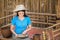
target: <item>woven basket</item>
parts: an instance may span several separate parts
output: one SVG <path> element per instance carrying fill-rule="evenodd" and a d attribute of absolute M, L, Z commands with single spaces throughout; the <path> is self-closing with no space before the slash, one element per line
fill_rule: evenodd
<path fill-rule="evenodd" d="M 12 32 L 11 32 L 9 27 L 3 27 L 2 29 L 1 27 L 1 32 L 3 37 L 7 38 L 12 37 Z"/>

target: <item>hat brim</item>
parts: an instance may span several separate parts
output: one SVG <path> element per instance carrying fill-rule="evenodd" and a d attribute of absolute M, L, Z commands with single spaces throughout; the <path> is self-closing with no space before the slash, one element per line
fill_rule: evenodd
<path fill-rule="evenodd" d="M 28 9 L 16 9 L 12 11 L 15 12 L 19 11 L 24 10 L 28 11 Z"/>

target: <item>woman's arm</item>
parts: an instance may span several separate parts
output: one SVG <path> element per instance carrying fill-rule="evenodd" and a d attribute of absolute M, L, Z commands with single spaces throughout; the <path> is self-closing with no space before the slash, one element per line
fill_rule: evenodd
<path fill-rule="evenodd" d="M 18 35 L 14 32 L 14 28 L 15 28 L 12 24 L 10 28 L 10 29 L 12 33 L 16 36 Z"/>
<path fill-rule="evenodd" d="M 27 29 L 22 33 L 25 34 L 30 30 L 31 30 L 32 26 L 30 24 Z"/>

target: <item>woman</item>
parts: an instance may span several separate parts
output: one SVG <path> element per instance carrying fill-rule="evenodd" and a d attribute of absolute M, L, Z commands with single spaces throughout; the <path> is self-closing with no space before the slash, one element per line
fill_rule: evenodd
<path fill-rule="evenodd" d="M 16 9 L 13 11 L 17 13 L 17 16 L 13 17 L 13 19 L 11 20 L 11 28 L 10 29 L 11 29 L 11 31 L 13 33 L 14 38 L 16 37 L 17 39 L 16 40 L 29 40 L 29 38 L 21 39 L 20 38 L 18 39 L 17 37 L 19 36 L 19 34 L 27 34 L 28 31 L 31 29 L 31 21 L 30 18 L 25 14 L 26 8 L 24 7 L 24 5 L 18 5 L 18 6 L 16 6 Z M 15 39 L 14 39 L 15 40 Z"/>

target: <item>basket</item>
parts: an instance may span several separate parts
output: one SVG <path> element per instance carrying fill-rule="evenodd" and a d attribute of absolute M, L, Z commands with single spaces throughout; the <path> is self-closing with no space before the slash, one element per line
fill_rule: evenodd
<path fill-rule="evenodd" d="M 28 35 L 20 34 L 19 33 L 18 38 L 22 38 L 23 39 L 28 37 Z"/>
<path fill-rule="evenodd" d="M 2 29 L 1 27 L 1 32 L 3 37 L 6 38 L 12 37 L 12 32 L 11 32 L 9 27 L 3 27 Z"/>

